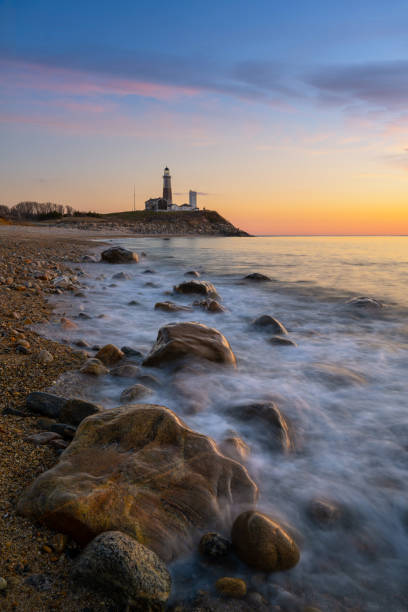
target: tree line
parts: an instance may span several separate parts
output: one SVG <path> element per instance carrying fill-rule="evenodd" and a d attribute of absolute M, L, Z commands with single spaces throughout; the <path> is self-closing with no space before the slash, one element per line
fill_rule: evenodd
<path fill-rule="evenodd" d="M 88 212 L 87 213 L 75 210 L 72 206 L 59 204 L 48 202 L 44 203 L 29 201 L 21 202 L 11 207 L 4 205 L 0 205 L 0 217 L 17 220 L 33 220 L 40 221 L 42 220 L 62 218 L 64 216 L 100 216 L 98 213 Z"/>

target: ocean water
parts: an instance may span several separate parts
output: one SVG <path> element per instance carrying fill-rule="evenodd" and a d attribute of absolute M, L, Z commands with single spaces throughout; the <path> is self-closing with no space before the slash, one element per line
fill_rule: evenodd
<path fill-rule="evenodd" d="M 164 383 L 148 401 L 168 406 L 180 415 L 190 427 L 221 442 L 233 428 L 252 448 L 248 469 L 260 489 L 259 508 L 287 524 L 301 547 L 301 561 L 293 570 L 262 577 L 240 566 L 239 573 L 272 604 L 280 604 L 282 610 L 301 610 L 307 603 L 323 610 L 404 611 L 408 609 L 408 394 L 408 330 L 407 319 L 408 237 L 260 238 L 122 238 L 109 241 L 148 255 L 137 265 L 83 264 L 84 297 L 56 296 L 55 321 L 42 331 L 56 339 L 85 340 L 91 345 L 112 343 L 148 352 L 155 340 L 159 327 L 171 321 L 195 320 L 217 328 L 227 337 L 238 360 L 237 371 L 204 371 L 199 375 L 186 375 L 184 395 L 173 388 L 165 371 L 150 370 Z M 188 306 L 195 296 L 166 296 L 191 268 L 200 271 L 202 279 L 214 282 L 227 312 L 214 315 L 199 310 L 169 314 L 154 310 L 154 303 L 170 299 Z M 272 400 L 276 402 L 293 431 L 294 448 L 286 453 L 276 447 L 263 428 L 252 422 L 239 423 L 225 409 L 245 402 Z M 214 577 L 194 556 L 174 564 L 175 598 L 213 583 Z M 108 407 L 118 405 L 121 392 L 133 382 L 108 376 L 82 390 L 82 394 Z M 284 324 L 297 347 L 272 345 L 267 341 L 271 334 L 253 329 L 251 321 L 260 314 L 271 314 Z M 310 507 L 315 499 L 327 499 L 340 508 L 340 519 L 327 527 L 311 519 Z M 381 310 L 357 309 L 345 303 L 354 296 L 371 296 L 384 304 Z M 61 330 L 58 321 L 63 314 L 77 321 L 79 329 L 69 335 Z M 273 278 L 268 284 L 243 282 L 244 275 L 257 271 Z M 112 280 L 112 276 L 123 270 L 132 276 L 127 280 Z M 104 248 L 96 241 L 95 251 Z"/>

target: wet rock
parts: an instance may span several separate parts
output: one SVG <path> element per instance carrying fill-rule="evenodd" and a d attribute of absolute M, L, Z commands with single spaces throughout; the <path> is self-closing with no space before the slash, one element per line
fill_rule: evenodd
<path fill-rule="evenodd" d="M 127 346 L 123 346 L 122 348 L 121 346 L 121 351 L 127 356 L 132 357 L 143 358 L 143 354 L 139 351 L 131 347 Z"/>
<path fill-rule="evenodd" d="M 171 577 L 163 561 L 151 550 L 133 538 L 118 531 L 108 531 L 96 537 L 85 549 L 75 564 L 72 573 L 74 580 L 103 592 L 122 606 L 140 610 L 155 612 L 164 609 L 164 605 L 170 595 L 171 585 Z"/>
<path fill-rule="evenodd" d="M 76 426 L 80 424 L 82 420 L 91 415 L 99 413 L 103 411 L 102 407 L 96 404 L 81 399 L 73 398 L 67 400 L 65 404 L 61 408 L 58 418 L 64 423 L 74 426 Z"/>
<path fill-rule="evenodd" d="M 244 580 L 238 578 L 228 577 L 224 577 L 217 580 L 216 584 L 216 588 L 219 593 L 224 596 L 234 598 L 242 598 L 246 596 L 247 590 L 247 586 Z"/>
<path fill-rule="evenodd" d="M 297 347 L 297 345 L 295 342 L 288 338 L 283 336 L 280 336 L 276 335 L 278 336 L 273 336 L 268 339 L 268 342 L 271 344 L 281 346 L 286 346 Z"/>
<path fill-rule="evenodd" d="M 163 302 L 159 302 L 154 305 L 155 310 L 159 310 L 167 312 L 186 311 L 192 311 L 192 307 L 183 306 L 170 301 L 167 301 Z"/>
<path fill-rule="evenodd" d="M 48 444 L 53 440 L 58 439 L 62 439 L 60 435 L 54 432 L 44 431 L 39 433 L 33 434 L 25 438 L 25 441 L 30 442 L 36 446 L 44 445 Z"/>
<path fill-rule="evenodd" d="M 312 363 L 306 369 L 306 374 L 310 377 L 324 384 L 329 388 L 337 389 L 338 388 L 350 386 L 361 386 L 367 383 L 366 379 L 362 375 L 347 368 L 333 364 L 321 363 Z"/>
<path fill-rule="evenodd" d="M 57 433 L 62 436 L 65 440 L 72 440 L 74 436 L 76 431 L 76 427 L 75 426 L 64 423 L 54 423 L 49 426 L 49 430 Z"/>
<path fill-rule="evenodd" d="M 204 300 L 198 300 L 194 301 L 193 305 L 201 307 L 201 308 L 210 313 L 218 313 L 225 312 L 226 310 L 217 300 L 213 299 L 208 299 Z"/>
<path fill-rule="evenodd" d="M 26 406 L 29 411 L 49 417 L 58 419 L 61 411 L 67 400 L 63 397 L 44 392 L 31 392 L 26 399 Z"/>
<path fill-rule="evenodd" d="M 63 329 L 66 331 L 68 331 L 78 329 L 78 325 L 74 322 L 64 317 L 62 317 L 60 321 L 62 329 Z"/>
<path fill-rule="evenodd" d="M 234 460 L 245 463 L 249 459 L 250 453 L 250 448 L 240 437 L 236 436 L 231 436 L 224 439 L 218 446 L 221 452 L 226 456 Z"/>
<path fill-rule="evenodd" d="M 243 280 L 245 280 L 257 282 L 263 282 L 269 281 L 273 280 L 269 277 L 265 275 L 258 273 L 252 273 L 246 276 L 245 276 Z"/>
<path fill-rule="evenodd" d="M 202 537 L 199 543 L 199 550 L 202 555 L 208 558 L 213 559 L 219 559 L 224 557 L 228 555 L 230 551 L 231 547 L 231 542 L 227 539 L 218 533 L 214 532 L 210 532 L 202 536 Z"/>
<path fill-rule="evenodd" d="M 125 272 L 121 272 L 114 274 L 112 277 L 112 279 L 117 280 L 131 280 L 133 277 L 129 274 Z"/>
<path fill-rule="evenodd" d="M 333 527 L 341 521 L 342 517 L 342 511 L 338 504 L 330 500 L 322 498 L 315 498 L 309 502 L 306 508 L 307 515 L 311 521 L 323 529 L 327 529 Z"/>
<path fill-rule="evenodd" d="M 252 321 L 252 326 L 259 329 L 264 329 L 275 334 L 280 335 L 285 335 L 288 333 L 285 327 L 280 321 L 273 317 L 265 314 L 258 317 Z"/>
<path fill-rule="evenodd" d="M 36 359 L 39 363 L 43 364 L 52 363 L 54 359 L 52 355 L 49 351 L 43 349 L 37 354 Z"/>
<path fill-rule="evenodd" d="M 107 366 L 109 365 L 113 365 L 119 361 L 123 358 L 124 354 L 119 348 L 112 344 L 108 344 L 101 348 L 95 356 L 95 358 L 100 360 L 103 364 Z"/>
<path fill-rule="evenodd" d="M 121 393 L 120 400 L 123 403 L 127 403 L 131 402 L 135 400 L 141 399 L 153 394 L 153 390 L 142 384 L 136 384 L 126 389 Z"/>
<path fill-rule="evenodd" d="M 80 372 L 86 374 L 94 376 L 101 376 L 106 375 L 109 371 L 99 359 L 95 358 L 89 358 L 85 363 L 80 369 Z"/>
<path fill-rule="evenodd" d="M 268 446 L 272 449 L 273 447 L 287 451 L 293 450 L 295 445 L 289 425 L 282 413 L 274 402 L 264 401 L 232 406 L 227 409 L 227 413 L 237 420 L 245 423 L 247 422 L 251 424 L 259 425 L 261 433 L 267 441 Z"/>
<path fill-rule="evenodd" d="M 101 253 L 101 261 L 113 264 L 130 263 L 138 263 L 139 259 L 137 254 L 127 249 L 120 247 L 111 247 Z"/>
<path fill-rule="evenodd" d="M 157 340 L 148 356 L 144 360 L 143 365 L 157 367 L 164 363 L 170 362 L 188 356 L 193 356 L 197 358 L 230 365 L 235 367 L 236 363 L 236 358 L 226 338 L 217 330 L 195 322 L 183 322 L 179 323 L 171 323 L 159 329 Z"/>
<path fill-rule="evenodd" d="M 200 277 L 200 273 L 198 271 L 194 270 L 192 270 L 185 272 L 184 276 L 191 276 L 196 278 Z"/>
<path fill-rule="evenodd" d="M 266 572 L 289 570 L 299 562 L 300 554 L 298 547 L 288 533 L 276 522 L 268 516 L 257 511 L 247 511 L 238 516 L 233 525 L 231 533 L 231 538 L 234 549 L 239 558 L 250 566 Z"/>
<path fill-rule="evenodd" d="M 68 535 L 80 543 L 87 543 L 99 533 L 111 530 L 122 530 L 142 542 L 166 561 L 193 550 L 196 535 L 208 528 L 223 529 L 232 509 L 242 504 L 253 504 L 257 496 L 257 489 L 244 467 L 220 454 L 212 440 L 191 430 L 171 411 L 161 406 L 137 404 L 108 410 L 85 419 L 78 428 L 75 438 L 52 469 L 42 473 L 24 493 L 18 504 L 18 511 L 23 515 Z"/>
<path fill-rule="evenodd" d="M 379 310 L 383 308 L 383 304 L 373 298 L 361 296 L 353 298 L 346 302 L 346 305 L 350 306 L 354 308 L 359 309 L 371 311 L 375 311 Z"/>
<path fill-rule="evenodd" d="M 130 364 L 123 364 L 125 365 L 120 365 L 110 370 L 110 374 L 113 376 L 125 378 L 136 378 L 140 373 L 140 369 L 138 366 Z"/>
<path fill-rule="evenodd" d="M 192 280 L 181 283 L 173 288 L 176 293 L 189 294 L 199 294 L 204 295 L 208 297 L 217 298 L 218 296 L 217 292 L 213 284 L 207 281 Z"/>

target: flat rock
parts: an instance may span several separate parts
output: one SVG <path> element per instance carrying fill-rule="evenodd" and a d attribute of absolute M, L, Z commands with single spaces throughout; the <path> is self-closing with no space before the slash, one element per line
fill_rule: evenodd
<path fill-rule="evenodd" d="M 354 308 L 359 309 L 373 311 L 379 310 L 383 308 L 383 304 L 371 297 L 359 296 L 361 297 L 356 297 L 351 299 L 346 302 L 346 305 L 350 306 Z"/>
<path fill-rule="evenodd" d="M 257 511 L 247 511 L 238 516 L 233 525 L 231 532 L 231 538 L 234 549 L 238 557 L 250 566 L 266 572 L 279 571 L 291 569 L 298 563 L 300 556 L 299 549 L 288 533 L 276 522 L 268 516 Z"/>
<path fill-rule="evenodd" d="M 130 263 L 138 263 L 139 259 L 137 254 L 127 249 L 120 247 L 112 247 L 101 252 L 101 261 L 113 264 Z"/>
<path fill-rule="evenodd" d="M 49 444 L 52 440 L 58 439 L 62 440 L 61 436 L 57 433 L 48 431 L 44 431 L 39 433 L 33 434 L 25 438 L 25 441 L 30 442 L 37 446 Z"/>
<path fill-rule="evenodd" d="M 183 322 L 179 323 L 171 323 L 159 329 L 157 339 L 149 354 L 144 360 L 143 365 L 156 367 L 162 364 L 174 361 L 187 356 L 193 356 L 200 359 L 236 366 L 236 359 L 227 339 L 217 330 L 196 322 Z"/>
<path fill-rule="evenodd" d="M 269 277 L 265 275 L 258 273 L 252 273 L 246 276 L 245 276 L 243 280 L 258 282 L 263 282 L 269 281 L 273 280 Z"/>
<path fill-rule="evenodd" d="M 87 587 L 91 587 L 105 594 L 113 599 L 123 607 L 153 612 L 164 609 L 164 605 L 170 595 L 171 585 L 171 577 L 163 561 L 151 550 L 133 538 L 118 531 L 109 531 L 102 533 L 89 543 L 74 565 L 72 572 L 72 578 Z"/>
<path fill-rule="evenodd" d="M 164 302 L 159 302 L 155 304 L 154 309 L 156 310 L 160 310 L 166 312 L 188 311 L 192 311 L 192 308 L 186 306 L 180 305 L 170 301 L 166 301 Z"/>
<path fill-rule="evenodd" d="M 184 282 L 174 287 L 174 291 L 177 293 L 188 294 L 198 294 L 214 298 L 218 297 L 217 292 L 213 284 L 207 281 L 201 281 L 192 279 L 194 280 Z"/>
<path fill-rule="evenodd" d="M 231 512 L 241 505 L 253 504 L 257 497 L 257 488 L 244 467 L 220 454 L 211 439 L 190 429 L 169 409 L 157 405 L 135 404 L 108 410 L 89 417 L 81 423 L 74 439 L 53 468 L 41 474 L 24 493 L 18 504 L 18 511 L 23 515 L 70 536 L 79 543 L 86 544 L 102 531 L 117 530 L 125 532 L 156 552 L 163 560 L 168 561 L 193 550 L 195 541 L 199 534 L 208 529 L 224 530 L 231 519 Z"/>
<path fill-rule="evenodd" d="M 277 335 L 269 338 L 268 337 L 268 342 L 273 345 L 282 346 L 298 347 L 297 346 L 297 345 L 294 341 L 289 338 L 282 336 Z"/>

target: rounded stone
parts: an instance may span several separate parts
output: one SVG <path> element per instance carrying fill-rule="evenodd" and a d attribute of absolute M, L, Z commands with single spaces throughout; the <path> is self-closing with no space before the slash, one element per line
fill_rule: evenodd
<path fill-rule="evenodd" d="M 202 555 L 209 558 L 214 559 L 218 559 L 226 556 L 230 552 L 231 546 L 231 542 L 218 533 L 214 532 L 210 532 L 202 536 L 199 545 L 199 550 Z"/>
<path fill-rule="evenodd" d="M 247 586 L 244 580 L 238 578 L 228 577 L 223 577 L 216 581 L 216 588 L 218 592 L 224 596 L 234 598 L 242 598 L 246 596 L 247 590 Z"/>
<path fill-rule="evenodd" d="M 300 556 L 299 549 L 288 533 L 276 522 L 268 516 L 257 511 L 248 511 L 239 515 L 233 525 L 231 533 L 232 544 L 238 557 L 249 565 L 266 572 L 279 571 L 290 569 L 298 563 Z"/>
<path fill-rule="evenodd" d="M 0 577 L 0 591 L 4 591 L 7 587 L 7 581 L 2 577 Z"/>

